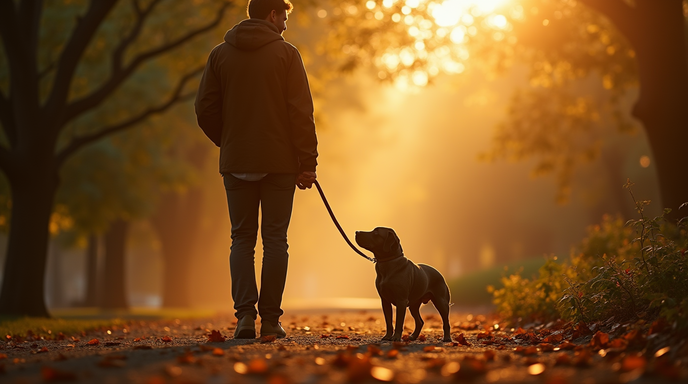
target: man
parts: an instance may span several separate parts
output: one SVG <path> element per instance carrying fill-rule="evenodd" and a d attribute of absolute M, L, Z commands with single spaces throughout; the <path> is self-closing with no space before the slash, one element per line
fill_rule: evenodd
<path fill-rule="evenodd" d="M 220 172 L 223 176 L 232 227 L 231 234 L 230 268 L 235 314 L 238 320 L 233 338 L 256 338 L 255 321 L 259 313 L 261 318 L 260 336 L 286 337 L 286 333 L 279 322 L 282 313 L 281 304 L 286 279 L 288 255 L 287 231 L 291 215 L 295 184 L 301 189 L 311 188 L 316 176 L 317 141 L 313 116 L 313 105 L 304 65 L 297 49 L 281 37 L 293 5 L 287 0 L 250 0 L 247 9 L 249 18 L 236 25 L 225 34 L 224 42 L 215 47 L 210 54 L 200 85 L 195 105 L 198 123 L 206 134 L 220 149 Z M 264 252 L 260 295 L 257 291 L 254 268 L 254 250 L 257 238 L 259 206 L 262 214 L 261 231 Z"/>

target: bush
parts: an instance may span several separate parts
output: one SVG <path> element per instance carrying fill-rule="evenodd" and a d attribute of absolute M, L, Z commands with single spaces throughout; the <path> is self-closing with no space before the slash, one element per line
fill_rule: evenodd
<path fill-rule="evenodd" d="M 688 222 L 688 218 L 684 218 L 675 225 L 667 222 L 665 216 L 670 210 L 655 218 L 646 218 L 644 209 L 650 202 L 636 200 L 631 189 L 632 184 L 626 184 L 640 217 L 624 224 L 620 218 L 604 217 L 601 224 L 589 228 L 587 236 L 574 251 L 567 262 L 560 265 L 549 261 L 540 271 L 539 276 L 533 279 L 524 279 L 518 274 L 502 278 L 503 289 L 492 289 L 494 303 L 503 318 L 530 318 L 545 321 L 560 318 L 567 320 L 588 322 L 636 320 L 641 319 L 651 321 L 661 318 L 683 329 L 688 328 L 688 267 L 686 260 L 686 247 L 688 240 L 685 226 Z"/>

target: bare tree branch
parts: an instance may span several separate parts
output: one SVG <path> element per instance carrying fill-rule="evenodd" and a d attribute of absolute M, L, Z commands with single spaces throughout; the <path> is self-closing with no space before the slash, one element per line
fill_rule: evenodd
<path fill-rule="evenodd" d="M 129 128 L 143 121 L 151 116 L 165 111 L 175 104 L 195 97 L 195 92 L 189 93 L 183 93 L 186 85 L 191 79 L 200 74 L 204 69 L 204 65 L 197 68 L 181 77 L 178 83 L 167 101 L 157 106 L 149 108 L 139 114 L 124 121 L 98 130 L 94 133 L 81 136 L 74 139 L 63 149 L 57 155 L 57 164 L 61 165 L 75 152 L 86 145 L 112 134 Z"/>
<path fill-rule="evenodd" d="M 146 9 L 141 9 L 139 2 L 137 0 L 133 0 L 133 6 L 137 15 L 137 19 L 134 26 L 127 36 L 124 37 L 113 52 L 112 63 L 113 72 L 118 72 L 122 70 L 123 58 L 124 54 L 129 46 L 137 39 L 146 21 L 154 9 L 160 2 L 160 0 L 153 0 Z"/>
<path fill-rule="evenodd" d="M 125 67 L 123 67 L 121 52 L 118 56 L 117 50 L 114 54 L 115 60 L 112 76 L 101 87 L 89 95 L 82 98 L 72 103 L 66 107 L 60 121 L 62 126 L 77 116 L 88 110 L 96 107 L 115 91 L 123 82 L 129 78 L 138 67 L 147 61 L 152 59 L 160 55 L 173 50 L 189 41 L 195 37 L 204 33 L 216 27 L 221 21 L 225 12 L 231 3 L 225 2 L 219 9 L 214 19 L 210 22 L 203 26 L 191 31 L 184 35 L 168 43 L 138 55 Z M 136 37 L 137 32 L 135 27 L 129 37 Z M 121 47 L 125 47 L 129 43 L 124 43 Z M 141 11 L 145 13 L 146 9 Z"/>
<path fill-rule="evenodd" d="M 12 109 L 11 102 L 4 94 L 0 89 L 0 123 L 5 134 L 9 141 L 10 148 L 14 148 L 16 144 L 16 128 Z"/>
<path fill-rule="evenodd" d="M 112 8 L 116 4 L 117 0 L 92 0 L 86 13 L 83 17 L 78 17 L 77 24 L 59 58 L 53 87 L 46 103 L 47 113 L 53 118 L 60 113 L 66 104 L 70 86 L 78 64 L 86 48 L 100 25 Z"/>
<path fill-rule="evenodd" d="M 644 33 L 638 24 L 638 11 L 630 6 L 622 0 L 578 0 L 582 3 L 592 9 L 597 11 L 609 19 L 629 41 L 635 47 L 639 33 Z"/>

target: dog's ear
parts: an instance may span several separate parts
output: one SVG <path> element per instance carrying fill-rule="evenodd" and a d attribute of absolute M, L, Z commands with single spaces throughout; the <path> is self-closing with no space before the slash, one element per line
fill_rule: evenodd
<path fill-rule="evenodd" d="M 393 231 L 389 230 L 386 231 L 386 237 L 383 246 L 383 252 L 389 252 L 398 248 L 400 244 L 397 236 Z"/>

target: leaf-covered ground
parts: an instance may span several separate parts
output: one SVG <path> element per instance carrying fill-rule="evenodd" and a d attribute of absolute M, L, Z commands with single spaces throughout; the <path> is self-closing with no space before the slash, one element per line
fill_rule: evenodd
<path fill-rule="evenodd" d="M 26 331 L 23 336 L 7 335 L 0 347 L 0 383 L 31 383 L 71 381 L 83 383 L 332 383 L 361 382 L 427 383 L 461 382 L 486 383 L 656 383 L 688 379 L 688 347 L 671 336 L 661 324 L 615 324 L 608 326 L 557 323 L 508 328 L 490 316 L 452 313 L 452 343 L 441 342 L 441 321 L 436 314 L 424 314 L 425 326 L 419 339 L 411 342 L 379 342 L 385 330 L 381 311 L 286 314 L 281 320 L 288 333 L 287 339 L 232 340 L 235 318 L 228 316 L 217 316 L 210 319 L 142 320 L 118 322 L 106 327 L 67 335 L 44 329 Z M 406 326 L 413 327 L 413 321 L 408 315 Z"/>

